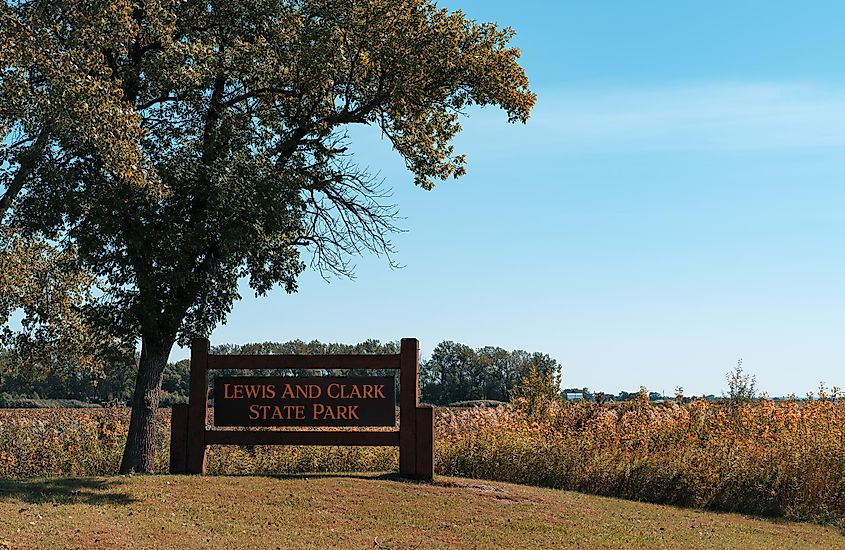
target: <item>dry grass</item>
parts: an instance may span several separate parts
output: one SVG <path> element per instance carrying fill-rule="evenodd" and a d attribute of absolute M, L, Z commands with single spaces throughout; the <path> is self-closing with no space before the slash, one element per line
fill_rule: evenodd
<path fill-rule="evenodd" d="M 438 424 L 438 471 L 455 475 L 538 485 L 653 502 L 827 523 L 845 527 L 845 402 L 825 398 L 805 403 L 761 401 L 730 406 L 698 401 L 685 405 L 669 404 L 653 405 L 644 397 L 613 409 L 591 403 L 545 402 L 528 414 L 518 408 L 479 409 L 446 413 Z"/>
<path fill-rule="evenodd" d="M 0 409 L 0 477 L 16 478 L 52 476 L 96 476 L 117 474 L 129 421 L 129 410 L 124 408 L 99 409 Z M 214 446 L 208 449 L 208 472 L 212 474 L 333 472 L 342 471 L 387 471 L 398 468 L 398 452 L 396 448 L 373 447 L 314 447 L 292 446 L 280 447 L 256 446 L 252 447 Z M 161 409 L 157 417 L 155 471 L 162 474 L 168 472 L 170 420 L 169 409 Z"/>
<path fill-rule="evenodd" d="M 832 528 L 675 508 L 501 483 L 442 477 L 432 485 L 399 482 L 384 476 L 336 476 L 299 477 L 214 477 L 144 476 L 103 478 L 0 480 L 0 549 L 173 548 L 385 548 L 685 548 L 804 549 L 845 548 L 845 537 Z"/>
<path fill-rule="evenodd" d="M 536 406 L 439 410 L 436 425 L 436 473 L 558 488 L 643 501 L 824 523 L 845 528 L 845 403 L 825 397 L 807 403 L 761 401 L 730 407 L 700 401 L 685 405 L 653 405 L 644 398 L 615 408 L 586 403 L 547 402 Z M 0 477 L 87 476 L 111 475 L 117 472 L 128 420 L 127 409 L 53 410 L 0 410 Z M 371 472 L 396 470 L 399 462 L 396 448 L 338 447 L 212 447 L 209 452 L 209 473 L 287 473 L 349 471 Z M 163 410 L 159 417 L 157 472 L 167 472 L 169 415 Z"/>

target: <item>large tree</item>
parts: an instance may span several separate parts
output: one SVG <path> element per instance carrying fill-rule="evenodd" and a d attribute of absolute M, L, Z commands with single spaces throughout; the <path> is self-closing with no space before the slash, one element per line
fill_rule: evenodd
<path fill-rule="evenodd" d="M 418 185 L 430 190 L 436 180 L 463 175 L 465 159 L 451 148 L 461 115 L 472 105 L 498 105 L 512 122 L 525 121 L 535 100 L 510 40 L 513 32 L 440 9 L 427 0 L 37 0 L 4 0 L 0 7 L 0 133 L 0 222 L 12 234 L 54 247 L 97 285 L 84 308 L 91 323 L 107 327 L 119 338 L 140 338 L 141 351 L 128 438 L 120 471 L 149 471 L 153 465 L 153 430 L 163 374 L 172 345 L 209 332 L 230 311 L 244 277 L 259 296 L 277 285 L 294 292 L 306 250 L 315 268 L 346 274 L 350 255 L 366 251 L 389 253 L 395 212 L 378 181 L 348 156 L 346 127 L 353 124 L 377 126 L 404 160 Z"/>

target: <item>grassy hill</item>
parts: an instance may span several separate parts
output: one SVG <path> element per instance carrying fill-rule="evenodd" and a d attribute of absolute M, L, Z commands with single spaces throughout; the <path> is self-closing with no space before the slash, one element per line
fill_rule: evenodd
<path fill-rule="evenodd" d="M 845 548 L 845 535 L 833 528 L 647 504 L 561 491 L 474 480 L 440 477 L 432 485 L 403 482 L 387 476 L 332 475 L 280 477 L 202 477 L 156 476 L 0 480 L 0 549 L 106 548 L 343 548 L 658 548 L 741 548 L 746 549 Z"/>

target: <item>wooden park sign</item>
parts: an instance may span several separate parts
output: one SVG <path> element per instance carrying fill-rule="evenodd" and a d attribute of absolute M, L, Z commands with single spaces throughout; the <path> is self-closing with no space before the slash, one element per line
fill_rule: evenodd
<path fill-rule="evenodd" d="M 206 446 L 218 444 L 247 445 L 334 445 L 399 446 L 400 474 L 405 477 L 432 480 L 434 465 L 433 438 L 433 408 L 419 405 L 418 372 L 419 342 L 415 339 L 403 339 L 397 355 L 211 355 L 207 338 L 192 341 L 189 405 L 174 405 L 172 412 L 170 451 L 170 472 L 176 474 L 204 474 L 206 463 Z M 399 369 L 400 405 L 399 429 L 389 431 L 237 430 L 210 429 L 207 425 L 208 399 L 208 371 L 221 369 L 298 369 L 302 370 L 347 369 Z M 395 385 L 393 377 L 258 377 L 233 376 L 216 378 L 214 386 L 214 427 L 340 427 L 395 426 Z"/>

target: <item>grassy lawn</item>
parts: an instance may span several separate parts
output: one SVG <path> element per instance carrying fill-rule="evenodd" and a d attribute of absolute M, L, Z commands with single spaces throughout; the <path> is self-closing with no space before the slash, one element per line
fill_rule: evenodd
<path fill-rule="evenodd" d="M 0 549 L 125 548 L 337 548 L 341 550 L 372 548 L 712 548 L 774 549 L 845 548 L 845 535 L 833 528 L 655 505 L 501 483 L 441 477 L 432 485 L 401 482 L 386 476 L 330 476 L 257 477 L 206 477 L 150 476 L 20 480 L 0 479 Z"/>

